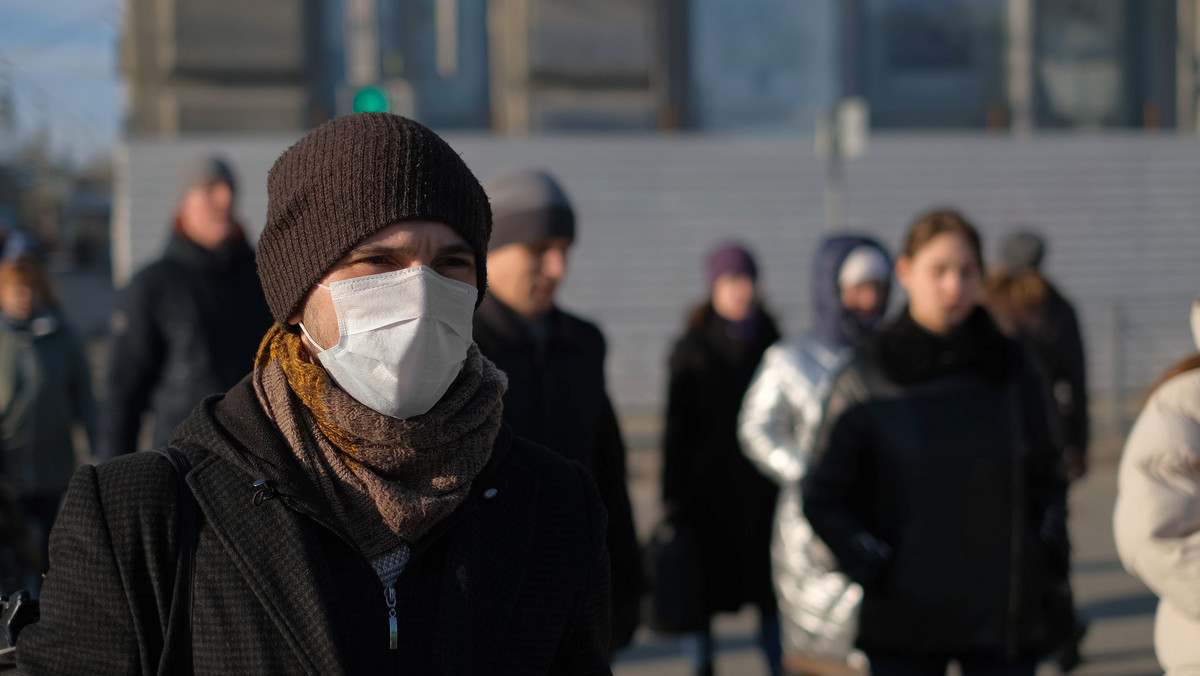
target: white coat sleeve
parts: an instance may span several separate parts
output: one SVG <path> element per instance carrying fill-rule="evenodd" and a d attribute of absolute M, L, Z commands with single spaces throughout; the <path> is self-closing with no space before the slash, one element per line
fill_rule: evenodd
<path fill-rule="evenodd" d="M 1139 578 L 1159 596 L 1190 617 L 1200 619 L 1200 520 L 1200 421 L 1186 409 L 1200 409 L 1195 399 L 1189 407 L 1177 407 L 1178 395 L 1200 398 L 1200 372 L 1192 372 L 1190 382 L 1169 381 L 1151 399 L 1137 421 L 1126 443 L 1119 470 L 1117 500 L 1114 512 L 1114 534 L 1119 555 L 1127 571 Z"/>

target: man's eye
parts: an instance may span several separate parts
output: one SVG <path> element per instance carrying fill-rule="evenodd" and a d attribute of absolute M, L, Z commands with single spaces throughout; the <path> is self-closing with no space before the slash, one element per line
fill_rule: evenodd
<path fill-rule="evenodd" d="M 472 264 L 468 260 L 461 258 L 449 258 L 442 261 L 442 266 L 457 267 L 468 267 Z"/>
<path fill-rule="evenodd" d="M 391 262 L 387 256 L 380 255 L 378 256 L 370 256 L 362 261 L 372 265 L 387 265 Z"/>

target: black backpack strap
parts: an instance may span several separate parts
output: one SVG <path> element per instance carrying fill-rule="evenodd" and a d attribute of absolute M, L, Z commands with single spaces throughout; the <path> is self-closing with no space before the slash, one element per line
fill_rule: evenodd
<path fill-rule="evenodd" d="M 174 593 L 157 674 L 161 676 L 177 674 L 187 676 L 193 674 L 192 637 L 191 630 L 195 556 L 198 533 L 197 520 L 198 506 L 194 495 L 186 482 L 186 476 L 192 465 L 181 450 L 169 446 L 156 450 L 169 460 L 174 468 L 177 480 L 180 518 L 179 538 Z"/>

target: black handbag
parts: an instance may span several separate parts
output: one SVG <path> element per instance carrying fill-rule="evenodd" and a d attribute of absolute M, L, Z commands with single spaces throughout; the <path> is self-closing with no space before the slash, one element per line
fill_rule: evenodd
<path fill-rule="evenodd" d="M 197 515 L 198 506 L 194 495 L 186 483 L 185 477 L 191 466 L 185 455 L 173 446 L 156 450 L 169 460 L 174 468 L 178 487 L 180 515 L 180 546 L 177 554 L 175 584 L 164 644 L 157 671 L 158 676 L 190 676 L 193 672 L 191 636 L 191 615 L 193 595 L 195 549 L 198 537 Z M 30 598 L 28 592 L 21 590 L 7 597 L 0 598 L 0 660 L 0 671 L 16 670 L 16 644 L 21 629 L 39 620 L 40 610 L 38 600 Z"/>
<path fill-rule="evenodd" d="M 708 614 L 704 604 L 704 574 L 698 539 L 693 528 L 686 521 L 664 519 L 654 530 L 647 552 L 652 590 L 647 624 L 652 630 L 665 633 L 680 633 L 703 630 L 708 627 Z"/>

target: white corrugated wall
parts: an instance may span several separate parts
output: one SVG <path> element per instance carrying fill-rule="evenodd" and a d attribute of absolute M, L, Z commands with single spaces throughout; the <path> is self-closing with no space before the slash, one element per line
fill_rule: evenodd
<path fill-rule="evenodd" d="M 1022 141 L 987 135 L 881 135 L 872 139 L 868 156 L 849 164 L 847 220 L 856 231 L 875 234 L 894 250 L 916 212 L 939 204 L 959 207 L 984 231 L 990 253 L 1000 236 L 1020 224 L 1043 231 L 1050 243 L 1047 271 L 1077 303 L 1085 327 L 1093 395 L 1105 398 L 1117 383 L 1127 395 L 1135 393 L 1166 365 L 1194 348 L 1188 330 L 1189 303 L 1200 287 L 1200 140 L 1189 136 L 1135 134 L 1041 135 Z M 609 383 L 619 406 L 627 411 L 652 411 L 661 405 L 665 359 L 688 306 L 703 295 L 701 259 L 712 243 L 731 236 L 745 241 L 759 255 L 767 298 L 788 331 L 799 331 L 808 321 L 810 256 L 823 231 L 823 165 L 811 155 L 811 139 L 798 137 L 656 136 L 533 137 L 520 140 L 455 134 L 447 138 L 481 178 L 509 166 L 541 166 L 559 175 L 577 206 L 580 231 L 561 305 L 600 322 L 609 337 Z M 173 142 L 131 142 L 119 189 L 128 197 L 128 241 L 114 240 L 115 260 L 127 256 L 134 270 L 161 252 L 175 194 L 174 169 L 184 159 L 203 152 L 222 152 L 233 160 L 241 177 L 240 208 L 249 236 L 256 237 L 266 214 L 266 170 L 293 139 L 212 137 Z M 117 265 L 118 283 L 128 271 Z"/>

